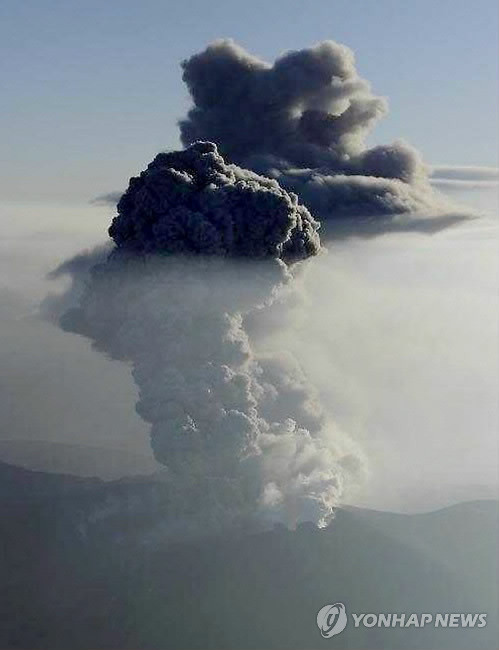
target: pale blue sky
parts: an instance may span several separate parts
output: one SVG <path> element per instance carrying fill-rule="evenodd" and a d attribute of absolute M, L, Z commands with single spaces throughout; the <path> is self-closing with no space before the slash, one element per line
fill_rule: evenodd
<path fill-rule="evenodd" d="M 179 144 L 176 120 L 184 114 L 189 102 L 181 77 L 179 62 L 217 37 L 232 37 L 254 54 L 270 60 L 287 49 L 298 49 L 328 37 L 346 44 L 355 50 L 360 74 L 371 81 L 375 92 L 390 98 L 391 113 L 378 127 L 371 142 L 388 142 L 402 136 L 422 151 L 427 162 L 476 165 L 498 165 L 497 111 L 498 107 L 498 8 L 496 0 L 269 0 L 233 0 L 172 2 L 168 0 L 3 0 L 0 7 L 0 74 L 2 89 L 0 132 L 2 151 L 0 193 L 6 199 L 86 200 L 104 192 L 124 188 L 129 176 L 139 170 L 159 150 Z"/>

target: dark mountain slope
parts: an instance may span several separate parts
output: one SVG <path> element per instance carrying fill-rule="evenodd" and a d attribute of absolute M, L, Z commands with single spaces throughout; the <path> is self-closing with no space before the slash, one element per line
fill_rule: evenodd
<path fill-rule="evenodd" d="M 430 514 L 405 516 L 350 508 L 340 512 L 325 531 L 306 524 L 291 532 L 282 527 L 260 532 L 235 532 L 169 543 L 151 535 L 167 501 L 164 484 L 150 479 L 108 482 L 42 474 L 0 465 L 1 608 L 0 647 L 34 648 L 347 648 L 490 649 L 496 647 L 495 546 L 497 542 L 497 502 L 465 503 Z M 489 625 L 482 629 L 355 629 L 352 620 L 338 637 L 322 640 L 314 620 L 322 605 L 342 601 L 350 612 L 489 612 Z"/>

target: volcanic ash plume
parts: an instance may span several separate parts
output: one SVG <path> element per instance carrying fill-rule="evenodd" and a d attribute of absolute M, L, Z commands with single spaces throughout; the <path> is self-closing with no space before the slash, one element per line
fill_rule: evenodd
<path fill-rule="evenodd" d="M 165 517 L 175 520 L 189 517 L 201 520 L 253 516 L 290 523 L 304 519 L 326 524 L 343 493 L 362 471 L 362 462 L 353 444 L 326 419 L 306 379 L 292 358 L 264 348 L 259 332 L 266 327 L 246 327 L 247 321 L 265 322 L 267 310 L 290 292 L 299 263 L 319 252 L 318 226 L 306 208 L 274 181 L 225 163 L 213 143 L 199 142 L 182 152 L 160 153 L 139 177 L 131 179 L 109 231 L 115 247 L 89 254 L 90 272 L 83 256 L 64 264 L 54 275 L 70 274 L 74 284 L 58 303 L 62 328 L 88 336 L 97 348 L 116 359 L 130 362 L 139 393 L 137 411 L 151 426 L 151 442 L 157 460 L 165 465 L 174 496 Z M 53 312 L 58 308 L 52 299 L 49 304 Z"/>
<path fill-rule="evenodd" d="M 186 145 L 200 139 L 214 140 L 226 159 L 276 179 L 288 190 L 294 191 L 313 213 L 328 221 L 348 217 L 361 218 L 374 215 L 393 215 L 412 212 L 428 214 L 443 213 L 449 206 L 430 189 L 426 170 L 417 152 L 404 142 L 366 149 L 364 140 L 375 124 L 387 111 L 387 101 L 372 94 L 369 84 L 357 74 L 353 53 L 348 47 L 327 40 L 311 48 L 287 53 L 270 65 L 250 55 L 231 40 L 219 40 L 183 63 L 183 78 L 189 89 L 194 105 L 180 125 L 182 141 Z"/>

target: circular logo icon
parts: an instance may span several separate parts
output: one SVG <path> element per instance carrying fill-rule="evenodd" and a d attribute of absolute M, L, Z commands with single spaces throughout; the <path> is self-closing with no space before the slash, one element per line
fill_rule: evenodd
<path fill-rule="evenodd" d="M 347 617 L 345 605 L 342 603 L 336 603 L 331 605 L 326 605 L 320 609 L 317 615 L 317 624 L 323 638 L 329 638 L 342 632 L 345 628 L 347 624 Z"/>

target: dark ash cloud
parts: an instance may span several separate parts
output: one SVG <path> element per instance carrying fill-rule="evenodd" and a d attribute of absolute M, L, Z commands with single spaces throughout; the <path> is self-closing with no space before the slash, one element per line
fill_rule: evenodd
<path fill-rule="evenodd" d="M 292 261 L 306 258 L 317 253 L 320 247 L 317 223 L 304 206 L 299 204 L 295 194 L 290 194 L 281 188 L 277 182 L 231 165 L 227 165 L 218 153 L 216 145 L 210 142 L 197 142 L 181 152 L 159 153 L 140 176 L 132 178 L 129 186 L 117 205 L 118 215 L 113 220 L 109 233 L 118 248 L 143 253 L 196 254 L 259 258 L 272 258 Z"/>
<path fill-rule="evenodd" d="M 222 40 L 209 45 L 204 51 L 183 62 L 183 78 L 189 88 L 194 104 L 186 119 L 180 122 L 181 135 L 185 144 L 206 137 L 202 134 L 211 133 L 211 139 L 219 144 L 222 154 L 232 161 L 246 165 L 249 158 L 256 156 L 272 156 L 277 160 L 285 160 L 288 167 L 324 167 L 338 172 L 348 170 L 350 174 L 360 170 L 363 138 L 373 125 L 387 110 L 386 101 L 371 94 L 368 83 L 357 75 L 352 50 L 331 41 L 325 41 L 312 48 L 288 53 L 270 65 L 251 56 L 231 40 Z M 368 164 L 376 166 L 375 158 L 388 159 L 385 164 L 398 178 L 415 172 L 412 156 L 392 154 L 379 149 Z M 391 157 L 404 159 L 392 165 Z"/>
<path fill-rule="evenodd" d="M 426 168 L 417 151 L 402 141 L 367 149 L 364 141 L 377 121 L 387 113 L 387 101 L 372 94 L 369 83 L 357 74 L 353 52 L 348 47 L 327 40 L 313 47 L 284 54 L 271 65 L 252 56 L 231 40 L 219 40 L 182 63 L 183 75 L 194 104 L 186 118 L 180 121 L 181 138 L 185 146 L 199 139 L 215 141 L 223 156 L 230 161 L 278 180 L 281 186 L 298 194 L 313 214 L 323 220 L 341 220 L 345 218 L 361 223 L 370 217 L 413 213 L 440 216 L 453 210 L 430 187 Z"/>

